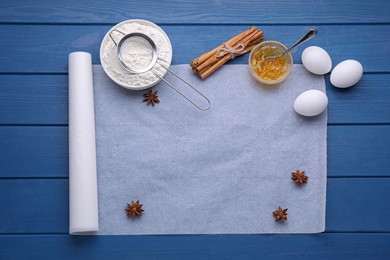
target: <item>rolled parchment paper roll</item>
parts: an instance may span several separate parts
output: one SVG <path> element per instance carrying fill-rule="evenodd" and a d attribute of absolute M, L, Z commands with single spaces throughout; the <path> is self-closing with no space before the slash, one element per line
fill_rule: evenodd
<path fill-rule="evenodd" d="M 95 133 L 94 105 L 93 90 L 92 59 L 90 54 L 85 52 L 74 52 L 69 55 L 69 158 L 69 233 L 72 234 L 82 234 L 86 232 L 98 231 L 98 209 L 97 186 L 96 156 Z"/>

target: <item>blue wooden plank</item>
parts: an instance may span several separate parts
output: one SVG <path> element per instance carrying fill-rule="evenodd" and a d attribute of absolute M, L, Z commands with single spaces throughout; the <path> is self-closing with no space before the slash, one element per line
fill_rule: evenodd
<path fill-rule="evenodd" d="M 65 75 L 0 75 L 0 124 L 68 124 L 68 77 Z"/>
<path fill-rule="evenodd" d="M 328 163 L 328 176 L 334 177 L 347 176 L 390 176 L 390 126 L 373 126 L 365 125 L 363 126 L 328 126 L 328 137 L 327 141 L 328 147 L 327 157 Z"/>
<path fill-rule="evenodd" d="M 4 235 L 0 236 L 0 255 L 4 259 L 198 259 L 306 259 L 368 259 L 372 260 L 379 259 L 388 259 L 390 254 L 390 234 L 322 234 L 318 235 L 219 235 L 203 236 L 193 235 L 171 236 L 103 236 L 93 237 L 89 236 L 43 235 L 39 236 L 35 235 L 20 236 Z"/>
<path fill-rule="evenodd" d="M 0 157 L 0 177 L 68 177 L 68 127 L 0 127 L 0 143 L 1 150 Z"/>
<path fill-rule="evenodd" d="M 55 26 L 47 25 L 0 25 L 0 55 L 2 59 L 0 66 L 0 73 L 30 73 L 39 72 L 62 73 L 67 72 L 67 64 L 68 54 L 73 51 L 86 51 L 92 53 L 94 63 L 99 63 L 98 52 L 102 39 L 111 26 L 82 26 L 60 25 Z M 334 64 L 346 59 L 357 59 L 362 63 L 366 72 L 390 72 L 390 49 L 387 44 L 390 40 L 390 25 L 325 25 L 318 27 L 319 35 L 311 41 L 310 45 L 319 45 L 326 49 L 332 57 Z M 219 25 L 213 26 L 182 26 L 164 25 L 163 28 L 169 36 L 173 45 L 173 64 L 189 63 L 192 59 L 218 45 L 234 35 L 249 27 L 232 25 L 228 26 Z M 307 30 L 310 26 L 267 26 L 259 25 L 265 31 L 265 40 L 277 40 L 287 45 L 293 44 L 297 38 Z M 292 52 L 296 63 L 301 63 L 301 51 L 310 44 L 306 43 Z M 236 59 L 230 63 L 247 63 L 247 56 Z"/>
<path fill-rule="evenodd" d="M 0 75 L 0 124 L 68 124 L 68 88 L 67 75 Z M 329 98 L 328 115 L 328 121 L 330 124 L 339 123 L 390 123 L 390 84 L 390 74 L 365 74 L 357 86 L 349 89 L 337 89 L 330 85 L 329 76 L 326 77 L 327 93 Z"/>
<path fill-rule="evenodd" d="M 170 236 L 107 236 L 91 237 L 87 236 L 75 237 L 64 235 L 52 235 L 0 236 L 0 258 L 5 259 L 198 259 L 306 259 L 371 259 L 388 259 L 390 254 L 390 234 L 323 234 L 319 235 L 218 235 L 204 236 L 192 235 Z"/>
<path fill-rule="evenodd" d="M 16 1 L 0 2 L 0 23 L 75 23 L 104 24 L 108 26 L 40 26 L 0 25 L 0 73 L 25 72 L 66 72 L 67 53 L 78 49 L 93 52 L 94 61 L 98 63 L 98 47 L 105 32 L 112 24 L 128 18 L 143 18 L 166 24 L 164 28 L 170 36 L 174 45 L 174 63 L 186 63 L 194 57 L 251 24 L 280 24 L 284 26 L 265 26 L 266 38 L 280 40 L 289 44 L 311 24 L 351 24 L 346 26 L 342 25 L 320 26 L 320 33 L 327 37 L 314 39 L 312 43 L 327 48 L 335 63 L 349 57 L 360 60 L 368 72 L 390 72 L 389 53 L 387 46 L 389 41 L 389 20 L 390 2 L 384 1 L 303 2 L 297 0 L 282 2 L 250 1 L 240 2 L 238 6 L 236 1 L 166 1 L 158 3 L 154 1 L 131 2 L 95 1 Z M 167 236 L 73 237 L 62 235 L 16 235 L 0 235 L 0 258 L 98 259 L 119 258 L 165 258 L 188 259 L 243 258 L 247 259 L 296 257 L 308 259 L 350 258 L 367 259 L 388 259 L 390 255 L 390 234 L 341 234 L 337 233 L 308 236 L 258 236 L 254 235 L 212 236 Z M 12 180 L 2 179 L 0 183 L 0 231 L 13 233 L 16 228 L 22 232 L 44 233 L 56 230 L 67 230 L 67 196 L 67 180 Z M 377 198 L 388 198 L 389 178 L 330 179 L 328 192 L 328 231 L 335 232 L 345 231 L 350 232 L 362 231 L 389 232 L 389 210 Z M 56 133 L 39 128 L 26 139 L 26 132 L 13 129 L 14 133 L 4 134 L 0 127 L 0 177 L 5 170 L 13 177 L 63 177 L 67 175 L 67 150 L 66 127 L 54 128 Z M 340 174 L 335 176 L 388 176 L 390 166 L 386 161 L 389 156 L 389 145 L 388 126 L 358 126 L 350 128 L 329 126 L 329 175 L 333 174 L 333 169 Z M 0 119 L 7 118 L 4 122 L 10 124 L 21 122 L 32 124 L 43 122 L 49 124 L 66 124 L 66 100 L 65 75 L 61 76 L 62 82 L 47 76 L 33 79 L 17 75 L 16 82 L 23 85 L 32 79 L 31 89 L 13 89 L 3 86 L 0 78 Z M 344 90 L 328 89 L 330 99 L 329 118 L 336 123 L 388 123 L 388 74 L 380 78 L 376 75 L 365 75 L 358 89 Z M 295 61 L 299 62 L 302 48 L 294 53 Z M 192 26 L 170 26 L 178 23 L 199 24 Z M 350 23 L 377 23 L 372 25 L 356 26 Z M 204 24 L 225 24 L 228 26 L 200 26 Z M 245 63 L 245 59 L 237 59 L 233 63 Z M 50 89 L 44 87 L 46 79 Z M 247 24 L 240 27 L 231 24 Z M 332 128 L 343 129 L 332 132 Z M 366 94 L 367 103 L 363 102 Z"/>
<path fill-rule="evenodd" d="M 16 229 L 20 232 L 27 232 L 50 233 L 54 230 L 63 232 L 67 232 L 69 219 L 68 206 L 68 180 L 61 180 L 57 179 L 49 180 L 45 179 L 23 180 L 4 179 L 0 181 L 1 192 L 0 201 L 0 219 L 5 220 L 1 225 L 1 233 L 14 233 Z"/>
<path fill-rule="evenodd" d="M 23 233 L 68 233 L 68 179 L 0 179 L 0 186 L 1 193 L 0 200 L 1 211 L 0 212 L 0 233 L 14 234 Z M 390 223 L 386 220 L 390 218 L 390 208 L 379 201 L 390 196 L 390 178 L 350 178 L 346 179 L 340 178 L 328 179 L 326 222 L 326 232 L 390 232 Z M 291 212 L 291 218 L 294 212 Z"/>
<path fill-rule="evenodd" d="M 328 123 L 367 123 L 389 123 L 390 115 L 390 74 L 364 74 L 360 82 L 355 87 L 344 89 L 335 88 L 330 84 L 329 75 L 325 77 L 327 88 L 327 94 L 329 99 L 328 112 Z"/>
<path fill-rule="evenodd" d="M 390 178 L 367 178 L 351 179 L 328 179 L 327 193 L 326 232 L 369 232 L 373 231 L 380 232 L 390 232 L 390 223 L 386 221 L 390 216 L 390 210 L 386 209 L 387 204 L 387 200 L 390 196 Z"/>
<path fill-rule="evenodd" d="M 238 2 L 231 0 L 218 1 L 198 0 L 191 0 L 183 1 L 179 0 L 159 1 L 105 1 L 101 0 L 95 1 L 46 1 L 42 0 L 38 1 L 18 0 L 20 1 L 2 1 L 0 5 L 0 22 L 22 22 L 95 23 L 113 23 L 132 18 L 150 19 L 150 16 L 159 23 L 195 23 L 199 24 L 208 23 L 260 23 L 264 24 L 271 23 L 351 23 L 374 22 L 378 23 L 389 22 L 390 5 L 388 1 L 366 1 L 362 0 L 358 1 L 349 0 L 341 2 L 337 1 L 328 1 L 319 3 L 315 1 L 280 1 L 276 2 L 263 0 L 250 0 Z"/>
<path fill-rule="evenodd" d="M 68 128 L 51 126 L 47 127 L 39 127 L 35 126 L 27 127 L 18 127 L 4 126 L 0 128 L 0 146 L 3 150 L 0 154 L 0 178 L 18 178 L 22 177 L 33 178 L 51 177 L 60 178 L 68 178 Z M 328 126 L 328 176 L 332 177 L 349 176 L 390 176 L 390 148 L 390 125 L 376 126 L 366 126 Z"/>

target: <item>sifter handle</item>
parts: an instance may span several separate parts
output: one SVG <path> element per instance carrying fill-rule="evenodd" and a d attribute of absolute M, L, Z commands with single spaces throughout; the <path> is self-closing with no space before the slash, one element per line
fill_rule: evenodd
<path fill-rule="evenodd" d="M 114 31 L 119 33 L 123 35 L 123 36 L 126 35 L 126 34 L 116 29 L 115 29 L 111 31 L 110 31 L 109 35 L 111 39 L 117 47 L 118 45 L 118 44 L 114 39 L 112 35 L 112 34 Z"/>

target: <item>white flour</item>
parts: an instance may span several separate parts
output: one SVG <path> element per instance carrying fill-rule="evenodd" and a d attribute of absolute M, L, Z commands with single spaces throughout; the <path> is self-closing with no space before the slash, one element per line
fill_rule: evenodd
<path fill-rule="evenodd" d="M 122 67 L 118 60 L 116 52 L 116 46 L 108 36 L 108 42 L 103 48 L 102 64 L 107 74 L 116 81 L 134 88 L 141 88 L 155 84 L 161 79 L 150 71 L 139 74 L 134 74 L 129 72 Z M 122 45 L 121 52 L 124 62 L 130 67 L 137 69 L 143 68 L 149 64 L 152 57 L 152 51 L 149 43 L 144 39 L 140 37 L 132 37 Z M 151 38 L 156 44 L 159 58 L 170 62 L 172 57 L 172 49 L 169 41 L 160 29 L 149 25 L 145 25 L 135 22 L 130 22 L 114 28 L 126 34 L 136 32 L 142 32 Z M 166 70 L 157 64 L 152 68 L 161 75 L 165 74 Z M 119 42 L 123 35 L 114 31 L 112 35 L 116 42 Z M 160 62 L 165 65 L 168 63 Z"/>
<path fill-rule="evenodd" d="M 131 68 L 140 69 L 145 68 L 149 64 L 152 59 L 152 49 L 151 44 L 141 37 L 135 36 L 129 38 L 125 40 L 121 48 L 121 55 L 123 60 L 125 64 Z"/>

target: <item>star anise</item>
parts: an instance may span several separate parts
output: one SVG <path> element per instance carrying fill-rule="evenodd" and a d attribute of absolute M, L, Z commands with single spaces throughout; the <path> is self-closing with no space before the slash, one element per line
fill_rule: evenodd
<path fill-rule="evenodd" d="M 273 212 L 273 214 L 275 217 L 275 222 L 282 220 L 288 220 L 287 216 L 287 212 L 288 208 L 284 209 L 283 209 L 279 206 L 277 210 Z"/>
<path fill-rule="evenodd" d="M 155 103 L 159 103 L 160 102 L 158 98 L 157 93 L 159 91 L 154 92 L 151 90 L 148 91 L 150 92 L 144 93 L 144 97 L 146 97 L 142 100 L 145 102 L 147 102 L 147 105 L 152 104 L 153 107 Z"/>
<path fill-rule="evenodd" d="M 306 183 L 307 183 L 308 179 L 308 176 L 305 175 L 305 171 L 300 172 L 298 169 L 296 172 L 292 172 L 292 178 L 291 178 L 295 183 L 296 184 L 301 185 L 301 186 Z"/>
<path fill-rule="evenodd" d="M 143 204 L 139 204 L 139 200 L 138 199 L 135 203 L 133 200 L 131 204 L 127 203 L 126 212 L 127 212 L 127 216 L 131 216 L 132 218 L 133 219 L 137 217 L 140 217 L 142 212 L 145 211 L 142 208 Z"/>

